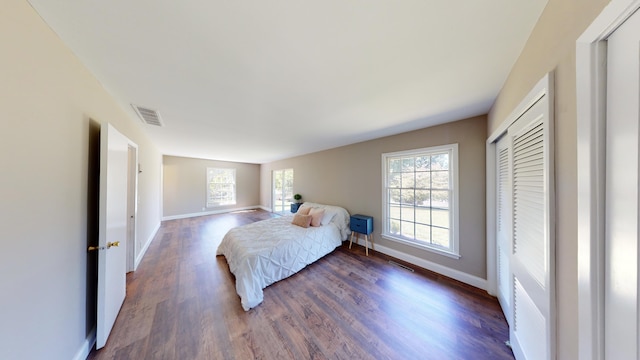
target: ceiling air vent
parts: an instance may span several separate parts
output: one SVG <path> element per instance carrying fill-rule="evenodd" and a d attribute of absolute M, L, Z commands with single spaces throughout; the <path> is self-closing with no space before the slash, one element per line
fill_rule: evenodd
<path fill-rule="evenodd" d="M 163 126 L 159 113 L 155 110 L 139 106 L 132 104 L 132 106 L 140 118 L 143 122 L 149 125 L 159 126 Z"/>

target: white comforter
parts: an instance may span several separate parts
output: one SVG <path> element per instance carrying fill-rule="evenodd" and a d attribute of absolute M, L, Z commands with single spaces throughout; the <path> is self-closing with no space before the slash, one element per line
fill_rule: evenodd
<path fill-rule="evenodd" d="M 242 306 L 245 312 L 263 302 L 263 289 L 273 283 L 290 276 L 332 251 L 341 244 L 342 240 L 346 240 L 348 232 L 348 213 L 342 208 L 324 205 L 331 211 L 336 211 L 335 215 L 328 224 L 318 227 L 304 228 L 291 224 L 293 214 L 253 223 L 232 229 L 226 234 L 217 250 L 217 255 L 224 255 L 229 265 L 231 272 L 236 276 L 236 290 L 241 299 Z"/>

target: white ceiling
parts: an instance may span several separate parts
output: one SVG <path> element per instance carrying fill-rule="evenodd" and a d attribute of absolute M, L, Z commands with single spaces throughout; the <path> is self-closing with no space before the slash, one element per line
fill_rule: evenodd
<path fill-rule="evenodd" d="M 412 130 L 487 113 L 548 0 L 452 0 L 333 0 L 311 1 L 289 0 L 109 0 L 29 0 L 33 7 L 132 117 L 136 117 L 130 103 L 158 110 L 165 126 L 160 128 L 140 123 L 163 154 L 255 163 L 262 163 Z"/>

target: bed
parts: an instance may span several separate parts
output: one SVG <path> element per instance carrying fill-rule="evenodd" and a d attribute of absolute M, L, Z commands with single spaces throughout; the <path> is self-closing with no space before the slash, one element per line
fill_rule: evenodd
<path fill-rule="evenodd" d="M 236 279 L 236 290 L 241 299 L 242 308 L 247 311 L 263 302 L 263 289 L 273 283 L 291 276 L 310 264 L 331 252 L 349 237 L 349 213 L 343 208 L 335 206 L 304 202 L 299 211 L 305 212 L 305 208 L 324 210 L 319 226 L 302 227 L 292 224 L 295 214 L 290 214 L 249 224 L 231 229 L 224 237 L 217 250 L 217 255 L 223 255 Z M 297 220 L 302 216 L 298 215 Z"/>

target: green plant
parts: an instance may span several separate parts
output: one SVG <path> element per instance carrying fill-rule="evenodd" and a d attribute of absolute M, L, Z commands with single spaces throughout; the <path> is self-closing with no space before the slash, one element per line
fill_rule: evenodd
<path fill-rule="evenodd" d="M 299 194 L 295 194 L 293 197 L 296 201 L 300 201 L 302 198 L 303 197 Z"/>

